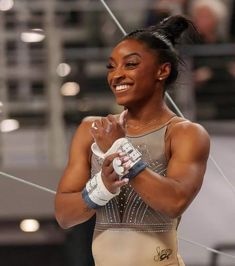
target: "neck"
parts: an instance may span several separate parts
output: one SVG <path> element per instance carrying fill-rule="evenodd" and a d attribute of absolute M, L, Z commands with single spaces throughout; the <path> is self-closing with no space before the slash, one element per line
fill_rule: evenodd
<path fill-rule="evenodd" d="M 148 124 L 152 121 L 156 126 L 161 125 L 167 121 L 170 117 L 174 115 L 174 114 L 167 106 L 164 100 L 163 93 L 163 89 L 162 84 L 158 83 L 156 88 L 154 92 L 151 96 L 149 94 L 147 97 L 126 106 L 126 109 L 128 109 L 127 117 L 126 118 L 127 124 L 128 124 L 135 127 L 135 126 L 139 126 Z"/>
<path fill-rule="evenodd" d="M 128 108 L 127 120 L 129 124 L 134 124 L 132 125 L 141 124 L 139 125 L 144 124 L 151 122 L 152 120 L 156 120 L 159 121 L 159 124 L 163 123 L 167 119 L 174 114 L 167 106 L 164 101 L 161 101 L 161 103 L 157 103 L 155 102 L 153 107 L 151 109 L 151 107 L 147 105 L 134 107 L 128 107 L 127 110 Z"/>

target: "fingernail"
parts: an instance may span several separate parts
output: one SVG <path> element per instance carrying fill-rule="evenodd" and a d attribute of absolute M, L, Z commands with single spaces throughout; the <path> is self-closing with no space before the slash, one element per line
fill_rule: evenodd
<path fill-rule="evenodd" d="M 93 122 L 91 126 L 93 129 L 97 130 L 98 129 L 95 122 Z"/>
<path fill-rule="evenodd" d="M 112 127 L 109 123 L 105 131 L 108 133 L 111 131 L 111 127 Z"/>
<path fill-rule="evenodd" d="M 128 169 L 132 162 L 131 161 L 128 161 L 122 165 L 126 168 L 124 169 Z"/>
<path fill-rule="evenodd" d="M 122 158 L 122 162 L 126 162 L 130 160 L 130 157 L 126 156 Z"/>
<path fill-rule="evenodd" d="M 128 178 L 124 178 L 123 180 L 126 184 L 129 183 L 129 179 Z"/>
<path fill-rule="evenodd" d="M 113 163 L 114 166 L 121 166 L 122 165 L 122 161 L 118 158 L 116 158 L 118 157 L 114 158 Z"/>

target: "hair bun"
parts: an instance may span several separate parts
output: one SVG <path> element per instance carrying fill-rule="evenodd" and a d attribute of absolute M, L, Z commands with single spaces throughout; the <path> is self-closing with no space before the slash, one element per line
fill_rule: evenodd
<path fill-rule="evenodd" d="M 164 19 L 158 24 L 155 28 L 156 31 L 162 34 L 169 40 L 170 40 L 173 45 L 174 45 L 178 42 L 177 41 L 187 29 L 187 32 L 189 29 L 189 34 L 193 32 L 197 32 L 196 28 L 195 27 L 191 21 L 185 17 L 180 15 L 175 15 L 177 16 L 171 16 Z"/>

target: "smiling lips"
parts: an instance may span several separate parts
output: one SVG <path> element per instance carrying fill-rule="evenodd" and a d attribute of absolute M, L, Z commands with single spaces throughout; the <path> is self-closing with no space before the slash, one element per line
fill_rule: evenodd
<path fill-rule="evenodd" d="M 123 91 L 129 89 L 131 86 L 128 84 L 122 84 L 120 85 L 116 85 L 115 88 L 116 91 Z"/>

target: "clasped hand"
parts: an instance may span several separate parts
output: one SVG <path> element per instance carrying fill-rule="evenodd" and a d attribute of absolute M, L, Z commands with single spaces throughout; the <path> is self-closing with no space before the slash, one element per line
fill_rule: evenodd
<path fill-rule="evenodd" d="M 91 133 L 96 143 L 102 152 L 107 152 L 108 150 L 116 140 L 120 138 L 125 137 L 126 134 L 125 129 L 125 118 L 128 111 L 124 111 L 120 116 L 118 121 L 113 115 L 108 115 L 107 117 L 95 120 L 92 125 L 91 129 Z M 116 193 L 119 188 L 129 182 L 125 179 L 119 180 L 119 176 L 115 172 L 112 165 L 113 158 L 119 157 L 123 164 L 128 163 L 129 157 L 124 154 L 117 153 L 109 155 L 105 158 L 102 167 L 102 179 L 107 189 L 112 193 Z"/>
<path fill-rule="evenodd" d="M 91 128 L 91 133 L 96 143 L 102 152 L 107 152 L 107 151 L 117 139 L 124 137 L 125 137 L 126 132 L 125 131 L 125 118 L 127 111 L 125 111 L 120 115 L 119 122 L 113 115 L 109 115 L 106 117 L 101 118 L 94 121 Z"/>

